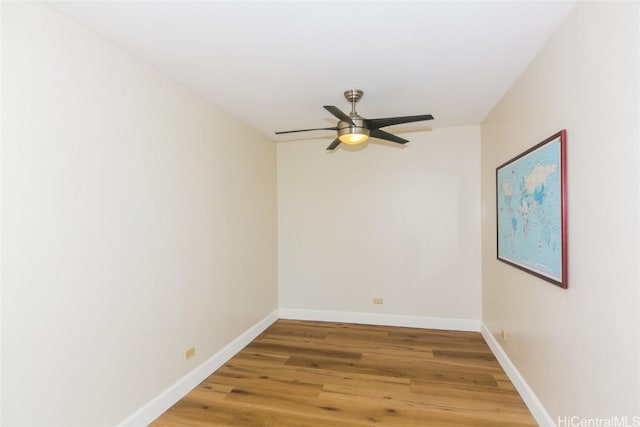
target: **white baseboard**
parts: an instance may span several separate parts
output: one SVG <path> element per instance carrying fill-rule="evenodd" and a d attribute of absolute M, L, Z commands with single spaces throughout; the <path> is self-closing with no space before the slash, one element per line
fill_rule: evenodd
<path fill-rule="evenodd" d="M 124 420 L 119 425 L 120 427 L 137 426 L 144 426 L 148 425 L 178 401 L 210 375 L 219 368 L 278 319 L 278 311 L 276 310 L 257 323 L 198 367 L 179 380 L 166 390 Z"/>
<path fill-rule="evenodd" d="M 324 321 L 391 326 L 411 327 L 429 329 L 469 331 L 480 332 L 480 320 L 448 318 L 441 318 L 417 316 L 354 312 L 331 311 L 325 310 L 287 309 L 280 309 L 280 318 L 284 319 Z"/>
<path fill-rule="evenodd" d="M 481 333 L 490 348 L 507 375 L 519 393 L 538 424 L 545 427 L 557 427 L 555 422 L 537 397 L 524 378 L 517 369 L 497 340 L 486 325 L 482 322 L 481 329 Z"/>

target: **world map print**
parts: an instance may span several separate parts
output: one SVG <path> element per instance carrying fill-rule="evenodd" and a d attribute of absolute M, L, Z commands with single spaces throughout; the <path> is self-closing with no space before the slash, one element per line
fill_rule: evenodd
<path fill-rule="evenodd" d="M 498 258 L 529 270 L 555 282 L 562 282 L 563 272 L 562 210 L 561 139 L 559 134 L 556 138 L 498 168 L 497 174 Z"/>

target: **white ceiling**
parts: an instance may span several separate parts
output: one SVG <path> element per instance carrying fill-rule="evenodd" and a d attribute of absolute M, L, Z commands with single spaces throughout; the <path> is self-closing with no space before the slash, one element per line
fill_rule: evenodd
<path fill-rule="evenodd" d="M 210 99 L 221 107 L 278 141 L 326 136 L 329 143 L 336 135 L 329 130 L 275 137 L 273 131 L 333 126 L 337 121 L 321 106 L 334 105 L 347 112 L 350 108 L 342 93 L 348 89 L 362 89 L 365 93 L 356 110 L 366 118 L 423 114 L 434 114 L 434 121 L 385 128 L 392 133 L 439 127 L 479 124 L 504 94 L 569 12 L 575 1 L 326 1 L 318 2 L 296 1 L 83 1 L 50 3 L 58 10 Z"/>

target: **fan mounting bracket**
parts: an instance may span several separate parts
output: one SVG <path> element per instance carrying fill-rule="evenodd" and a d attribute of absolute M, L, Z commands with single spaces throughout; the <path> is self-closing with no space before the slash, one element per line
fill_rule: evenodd
<path fill-rule="evenodd" d="M 350 104 L 351 103 L 356 103 L 361 99 L 363 95 L 363 91 L 362 90 L 352 89 L 353 90 L 348 90 L 344 92 L 344 96 Z"/>

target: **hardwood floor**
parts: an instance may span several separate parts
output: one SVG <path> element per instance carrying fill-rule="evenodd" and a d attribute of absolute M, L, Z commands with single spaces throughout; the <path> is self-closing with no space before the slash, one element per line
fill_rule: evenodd
<path fill-rule="evenodd" d="M 194 426 L 325 426 L 340 427 L 363 426 L 452 426 L 511 427 L 537 425 L 479 333 L 319 322 L 279 320 L 228 362 L 152 423 L 153 427 Z"/>

